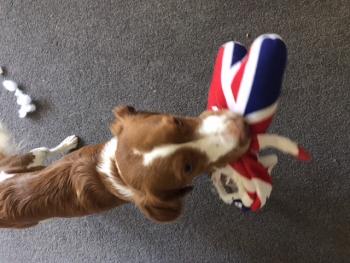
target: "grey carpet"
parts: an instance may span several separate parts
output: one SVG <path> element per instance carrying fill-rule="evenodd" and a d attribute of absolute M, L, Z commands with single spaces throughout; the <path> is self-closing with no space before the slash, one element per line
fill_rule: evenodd
<path fill-rule="evenodd" d="M 350 262 L 350 191 L 349 78 L 350 2 L 345 0 L 303 1 L 247 1 L 221 0 L 217 1 L 149 0 L 145 1 L 43 0 L 34 1 L 0 0 L 0 64 L 8 67 L 9 77 L 21 83 L 40 105 L 38 112 L 28 119 L 19 120 L 14 98 L 2 89 L 0 95 L 0 117 L 14 133 L 16 140 L 26 142 L 25 149 L 40 146 L 53 146 L 67 135 L 77 134 L 87 143 L 96 143 L 109 139 L 108 123 L 112 118 L 111 109 L 117 104 L 131 104 L 141 109 L 191 115 L 199 114 L 204 108 L 215 55 L 220 44 L 232 39 L 248 44 L 261 33 L 276 32 L 283 36 L 289 48 L 289 60 L 279 112 L 271 130 L 298 140 L 312 151 L 315 160 L 310 164 L 303 164 L 281 155 L 279 164 L 274 173 L 274 188 L 272 196 L 263 212 L 256 214 L 243 214 L 233 207 L 224 205 L 212 191 L 211 183 L 204 177 L 197 180 L 195 191 L 187 198 L 184 216 L 174 224 L 159 225 L 149 222 L 133 206 L 129 205 L 104 214 L 77 219 L 52 221 L 24 231 L 0 230 L 0 262 L 281 262 Z"/>

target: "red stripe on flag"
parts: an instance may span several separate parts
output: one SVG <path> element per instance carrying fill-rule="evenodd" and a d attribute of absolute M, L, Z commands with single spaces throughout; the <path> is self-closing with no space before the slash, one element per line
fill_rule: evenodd
<path fill-rule="evenodd" d="M 245 69 L 249 56 L 249 54 L 242 59 L 242 63 L 237 73 L 234 77 L 231 86 L 232 92 L 235 99 L 237 102 L 238 94 L 240 89 L 241 81 L 242 80 Z"/>
<path fill-rule="evenodd" d="M 228 108 L 226 100 L 223 91 L 221 81 L 222 61 L 224 52 L 224 48 L 222 46 L 219 50 L 218 55 L 215 62 L 214 70 L 212 80 L 210 86 L 208 97 L 208 104 L 207 109 L 212 111 L 212 107 L 215 106 L 219 108 L 220 109 L 226 109 Z"/>
<path fill-rule="evenodd" d="M 240 159 L 246 171 L 250 176 L 252 178 L 258 178 L 267 183 L 272 184 L 272 180 L 270 175 L 268 173 L 267 168 L 266 168 L 259 162 L 258 161 L 256 155 L 252 154 L 248 155 L 246 155 L 242 158 Z"/>
<path fill-rule="evenodd" d="M 266 119 L 253 124 L 249 124 L 250 129 L 252 134 L 254 134 L 265 133 L 270 125 L 272 121 L 273 117 L 273 115 L 270 117 L 269 117 Z"/>
<path fill-rule="evenodd" d="M 254 211 L 255 212 L 260 209 L 261 205 L 261 202 L 259 198 L 256 193 L 257 192 L 248 192 L 247 190 L 247 193 L 253 202 L 252 203 L 250 207 L 251 211 Z"/>
<path fill-rule="evenodd" d="M 256 155 L 248 152 L 244 155 L 237 161 L 233 163 L 230 163 L 230 166 L 235 170 L 241 175 L 251 180 L 253 178 L 258 178 L 263 181 L 268 183 L 271 184 L 272 182 L 271 176 L 268 173 L 267 168 L 264 167 L 257 159 Z"/>
<path fill-rule="evenodd" d="M 310 161 L 312 158 L 310 153 L 305 150 L 305 149 L 300 146 L 299 147 L 299 151 L 298 156 L 297 156 L 299 160 L 304 161 Z"/>
<path fill-rule="evenodd" d="M 258 196 L 257 196 L 255 200 L 254 200 L 252 205 L 251 205 L 250 209 L 254 212 L 258 211 L 261 207 L 261 202 Z"/>
<path fill-rule="evenodd" d="M 242 157 L 237 161 L 233 163 L 230 163 L 230 166 L 237 172 L 242 176 L 243 176 L 248 179 L 251 180 L 251 176 L 248 172 L 244 165 L 242 160 L 244 159 L 246 155 L 245 155 Z"/>
<path fill-rule="evenodd" d="M 260 148 L 259 142 L 256 134 L 253 134 L 251 138 L 251 143 L 249 149 L 253 151 L 255 153 L 259 152 Z"/>

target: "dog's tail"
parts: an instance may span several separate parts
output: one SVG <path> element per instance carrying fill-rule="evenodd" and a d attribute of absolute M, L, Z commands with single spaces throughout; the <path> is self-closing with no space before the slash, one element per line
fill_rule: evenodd
<path fill-rule="evenodd" d="M 12 153 L 16 147 L 14 146 L 12 138 L 10 134 L 0 121 L 0 159 Z"/>

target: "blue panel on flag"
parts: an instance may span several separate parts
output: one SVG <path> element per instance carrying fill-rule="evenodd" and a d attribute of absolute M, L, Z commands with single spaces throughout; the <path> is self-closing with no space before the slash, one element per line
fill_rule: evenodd
<path fill-rule="evenodd" d="M 287 55 L 287 50 L 284 42 L 280 39 L 273 39 L 267 38 L 262 41 L 259 57 L 256 70 L 252 88 L 248 102 L 245 111 L 245 115 L 265 108 L 276 102 L 280 94 L 282 83 L 283 73 L 286 65 Z"/>

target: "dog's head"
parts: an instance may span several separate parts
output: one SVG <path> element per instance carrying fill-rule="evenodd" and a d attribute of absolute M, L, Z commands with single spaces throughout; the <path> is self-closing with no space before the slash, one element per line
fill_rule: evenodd
<path fill-rule="evenodd" d="M 110 129 L 118 141 L 115 162 L 120 174 L 120 179 L 132 193 L 131 199 L 143 212 L 146 216 L 154 220 L 162 222 L 174 220 L 180 215 L 182 206 L 182 198 L 193 189 L 192 182 L 195 177 L 204 173 L 208 173 L 215 167 L 220 167 L 241 157 L 247 150 L 249 143 L 249 136 L 247 126 L 243 118 L 228 111 L 210 112 L 205 112 L 198 117 L 180 117 L 171 115 L 145 112 L 137 112 L 133 107 L 119 107 L 114 110 L 115 120 Z"/>

